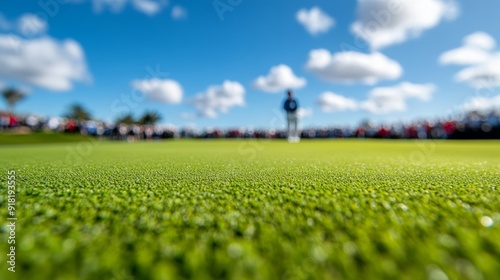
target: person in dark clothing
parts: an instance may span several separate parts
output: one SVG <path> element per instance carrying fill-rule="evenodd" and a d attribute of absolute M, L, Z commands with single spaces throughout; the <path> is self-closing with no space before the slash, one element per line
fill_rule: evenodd
<path fill-rule="evenodd" d="M 297 100 L 293 98 L 293 94 L 290 90 L 287 92 L 287 96 L 288 96 L 283 105 L 283 109 L 286 111 L 288 135 L 288 141 L 291 142 L 299 142 L 300 140 L 298 129 L 298 118 L 297 114 L 299 106 Z"/>

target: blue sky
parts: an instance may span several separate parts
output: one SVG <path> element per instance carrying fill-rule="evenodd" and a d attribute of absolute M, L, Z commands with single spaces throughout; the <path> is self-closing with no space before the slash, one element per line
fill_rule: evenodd
<path fill-rule="evenodd" d="M 403 20 L 396 15 L 369 39 L 353 31 L 354 22 L 366 27 L 373 18 L 366 18 L 366 11 L 382 12 L 389 2 L 408 0 L 318 1 L 289 0 L 285 1 L 218 1 L 219 8 L 231 7 L 223 13 L 222 21 L 212 1 L 95 0 L 91 1 L 44 0 L 40 3 L 50 3 L 48 10 L 37 1 L 8 1 L 1 4 L 0 37 L 21 40 L 21 50 L 16 53 L 0 46 L 0 61 L 5 69 L 0 72 L 0 85 L 29 88 L 30 96 L 16 107 L 16 111 L 51 116 L 61 116 L 72 103 L 82 103 L 97 119 L 112 120 L 129 110 L 137 116 L 150 109 L 160 112 L 164 122 L 179 126 L 194 124 L 200 127 L 275 127 L 286 88 L 293 88 L 303 110 L 303 126 L 325 126 L 333 124 L 354 125 L 367 118 L 380 122 L 444 116 L 476 98 L 490 98 L 497 94 L 497 81 L 473 82 L 485 71 L 487 59 L 461 62 L 460 53 L 452 54 L 447 62 L 442 61 L 445 52 L 465 46 L 464 39 L 471 34 L 482 35 L 469 38 L 475 50 L 495 58 L 497 47 L 487 43 L 500 37 L 496 12 L 500 9 L 500 2 L 491 0 L 477 1 L 453 1 L 425 0 L 421 6 L 406 3 Z M 348 44 L 360 62 L 352 66 L 354 59 L 339 60 L 327 69 L 311 68 L 311 51 L 326 49 L 332 57 L 345 51 Z M 66 40 L 72 40 L 69 49 L 79 49 L 82 54 L 70 52 L 64 58 L 60 53 Z M 27 20 L 29 34 L 20 27 L 23 16 L 32 14 L 42 21 Z M 275 93 L 269 93 L 274 77 L 267 77 L 273 67 L 279 68 L 275 73 L 278 85 Z M 256 85 L 256 78 L 266 76 L 269 84 Z M 301 9 L 309 25 L 301 23 L 297 16 Z M 362 78 L 364 71 L 377 78 L 368 82 Z M 64 65 L 66 73 L 49 69 Z M 122 98 L 134 98 L 138 100 L 126 105 Z M 370 104 L 384 103 L 383 108 L 373 109 Z M 320 10 L 320 16 L 311 12 L 313 6 Z M 374 58 L 375 53 L 384 57 L 384 62 Z M 66 80 L 69 85 L 58 85 L 60 80 Z M 287 73 L 285 67 L 294 73 L 286 79 Z M 49 56 L 51 46 L 57 50 Z M 42 44 L 43 39 L 54 44 Z M 457 74 L 466 71 L 459 80 Z M 498 72 L 490 74 L 496 79 Z"/>

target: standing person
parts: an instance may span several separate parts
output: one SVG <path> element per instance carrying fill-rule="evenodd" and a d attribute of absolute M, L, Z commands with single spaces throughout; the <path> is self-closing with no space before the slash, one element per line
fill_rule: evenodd
<path fill-rule="evenodd" d="M 284 101 L 283 108 L 286 112 L 287 119 L 288 137 L 288 141 L 291 142 L 299 142 L 300 140 L 298 129 L 298 118 L 297 113 L 299 106 L 297 100 L 293 99 L 293 94 L 291 90 L 290 89 L 287 93 L 288 98 Z"/>

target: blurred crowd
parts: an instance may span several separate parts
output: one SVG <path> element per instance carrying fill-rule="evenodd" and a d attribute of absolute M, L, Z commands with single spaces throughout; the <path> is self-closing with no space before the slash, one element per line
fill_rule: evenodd
<path fill-rule="evenodd" d="M 14 115 L 7 113 L 0 113 L 0 131 L 11 131 L 15 130 L 27 132 L 50 131 L 62 133 L 76 133 L 114 140 L 128 141 L 169 139 L 174 138 L 197 138 L 201 139 L 220 138 L 253 138 L 282 139 L 286 138 L 286 130 L 241 128 L 227 129 L 198 129 L 190 127 L 180 128 L 167 125 L 150 125 L 128 124 L 121 123 L 115 124 L 92 120 L 80 121 L 68 118 L 50 117 L 46 118 L 32 115 Z M 394 123 L 387 125 L 374 124 L 367 121 L 356 127 L 343 127 L 303 128 L 301 132 L 301 138 L 372 138 L 395 139 L 500 139 L 500 114 L 496 112 L 484 113 L 472 112 L 452 118 L 432 121 L 425 120 L 408 123 Z"/>

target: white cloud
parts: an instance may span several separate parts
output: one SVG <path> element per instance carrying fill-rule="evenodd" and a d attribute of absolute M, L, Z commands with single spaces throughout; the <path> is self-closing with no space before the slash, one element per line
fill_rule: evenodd
<path fill-rule="evenodd" d="M 451 20 L 457 17 L 459 13 L 459 5 L 453 0 L 367 0 L 358 0 L 358 15 L 357 20 L 352 24 L 351 29 L 353 33 L 368 42 L 372 49 L 380 49 L 392 45 L 405 42 L 409 39 L 419 37 L 426 30 L 433 28 L 445 19 Z"/>
<path fill-rule="evenodd" d="M 74 82 L 88 81 L 91 79 L 86 64 L 84 52 L 79 43 L 71 39 L 60 41 L 47 37 L 32 39 L 23 39 L 15 35 L 0 35 L 0 72 L 0 77 L 16 79 L 23 82 L 51 90 L 60 91 L 71 90 Z"/>
<path fill-rule="evenodd" d="M 187 10 L 184 8 L 178 5 L 177 5 L 173 7 L 171 13 L 171 17 L 176 20 L 180 20 L 186 18 L 187 16 Z"/>
<path fill-rule="evenodd" d="M 0 31 L 10 31 L 17 34 L 21 35 L 24 37 L 32 37 L 37 35 L 41 35 L 47 32 L 48 28 L 47 21 L 35 14 L 30 13 L 26 13 L 21 16 L 15 21 L 11 22 L 8 20 L 0 12 Z"/>
<path fill-rule="evenodd" d="M 27 37 L 35 36 L 46 32 L 48 28 L 47 22 L 42 19 L 38 16 L 34 14 L 23 14 L 18 20 L 18 32 L 24 36 Z"/>
<path fill-rule="evenodd" d="M 463 42 L 463 46 L 446 52 L 441 55 L 439 59 L 439 62 L 444 65 L 472 65 L 481 63 L 485 62 L 489 60 L 491 56 L 490 50 L 494 49 L 496 44 L 495 40 L 489 34 L 482 32 L 476 32 L 464 38 Z"/>
<path fill-rule="evenodd" d="M 160 102 L 168 104 L 176 104 L 182 101 L 183 94 L 183 90 L 180 84 L 176 81 L 167 79 L 163 80 L 155 78 L 151 78 L 153 79 L 137 80 L 132 81 L 132 87 L 137 90 L 143 93 L 151 100 Z"/>
<path fill-rule="evenodd" d="M 472 47 L 468 46 L 464 46 L 459 48 L 448 51 L 442 54 L 439 59 L 440 64 L 445 65 L 472 65 L 480 63 L 487 61 L 490 57 L 490 53 L 486 51 Z"/>
<path fill-rule="evenodd" d="M 258 89 L 270 93 L 275 93 L 283 91 L 289 89 L 296 89 L 301 88 L 305 86 L 307 82 L 304 78 L 300 78 L 295 75 L 290 67 L 286 65 L 282 64 L 271 68 L 271 69 L 267 76 L 260 76 L 254 81 L 253 86 Z"/>
<path fill-rule="evenodd" d="M 132 3 L 135 8 L 139 11 L 150 16 L 152 16 L 160 12 L 162 8 L 162 6 L 160 2 L 158 2 L 150 0 L 132 0 Z"/>
<path fill-rule="evenodd" d="M 317 101 L 317 104 L 323 112 L 334 112 L 339 111 L 354 110 L 358 109 L 358 103 L 354 100 L 332 92 L 325 92 L 320 95 Z"/>
<path fill-rule="evenodd" d="M 496 95 L 498 96 L 488 97 L 477 97 L 473 98 L 465 103 L 462 107 L 466 112 L 477 111 L 483 113 L 488 113 L 493 111 L 500 112 L 500 95 Z"/>
<path fill-rule="evenodd" d="M 407 100 L 411 98 L 426 101 L 430 100 L 435 89 L 435 86 L 431 84 L 414 84 L 406 82 L 392 87 L 381 87 L 372 89 L 369 93 L 367 100 L 360 102 L 350 98 L 331 92 L 326 92 L 320 95 L 317 101 L 317 104 L 323 112 L 334 112 L 352 110 L 357 110 L 361 109 L 376 114 L 381 114 L 401 111 L 405 111 L 407 107 Z"/>
<path fill-rule="evenodd" d="M 297 115 L 299 119 L 302 119 L 311 117 L 313 114 L 313 110 L 310 108 L 299 108 L 297 111 Z"/>
<path fill-rule="evenodd" d="M 310 34 L 316 35 L 320 33 L 325 33 L 333 27 L 335 23 L 334 19 L 317 7 L 312 7 L 309 11 L 306 9 L 302 9 L 297 12 L 296 17 L 297 21 L 303 25 Z"/>
<path fill-rule="evenodd" d="M 494 50 L 496 43 L 495 39 L 485 32 L 476 32 L 464 38 L 462 47 L 445 52 L 440 56 L 439 61 L 442 64 L 468 65 L 468 66 L 457 73 L 454 78 L 459 82 L 468 84 L 473 87 L 480 88 L 500 87 L 500 52 L 495 53 Z"/>
<path fill-rule="evenodd" d="M 482 63 L 468 67 L 462 70 L 455 75 L 455 81 L 466 83 L 472 86 L 477 88 L 492 87 L 500 87 L 500 53 L 496 53 L 490 58 L 486 61 Z"/>
<path fill-rule="evenodd" d="M 112 12 L 117 13 L 121 12 L 129 3 L 138 11 L 150 16 L 155 15 L 162 11 L 163 8 L 167 6 L 168 2 L 167 0 L 92 0 L 93 6 L 94 11 L 99 13 L 108 10 Z"/>
<path fill-rule="evenodd" d="M 188 102 L 198 110 L 199 116 L 203 117 L 216 118 L 219 113 L 227 113 L 231 107 L 238 106 L 244 106 L 245 102 L 244 98 L 245 94 L 245 88 L 238 82 L 226 80 L 222 85 L 218 85 L 210 86 L 205 92 L 199 93 L 192 99 Z"/>
<path fill-rule="evenodd" d="M 397 62 L 392 60 L 380 53 L 367 54 L 351 51 L 340 52 L 332 55 L 328 50 L 322 49 L 317 49 L 310 52 L 308 61 L 306 65 L 307 69 L 322 79 L 331 82 L 354 83 L 359 82 L 367 84 L 375 84 L 382 80 L 394 80 L 400 78 L 403 72 L 401 65 Z"/>
<path fill-rule="evenodd" d="M 383 87 L 375 88 L 369 92 L 368 99 L 360 104 L 361 108 L 372 113 L 381 114 L 400 111 L 405 111 L 407 107 L 406 100 L 411 98 L 423 101 L 429 101 L 437 87 L 431 84 L 416 84 L 405 82 L 392 87 Z"/>
<path fill-rule="evenodd" d="M 496 45 L 496 41 L 495 40 L 492 36 L 487 33 L 483 32 L 476 32 L 471 34 L 464 38 L 464 45 L 477 48 L 479 49 L 488 50 L 492 50 L 494 49 Z"/>

